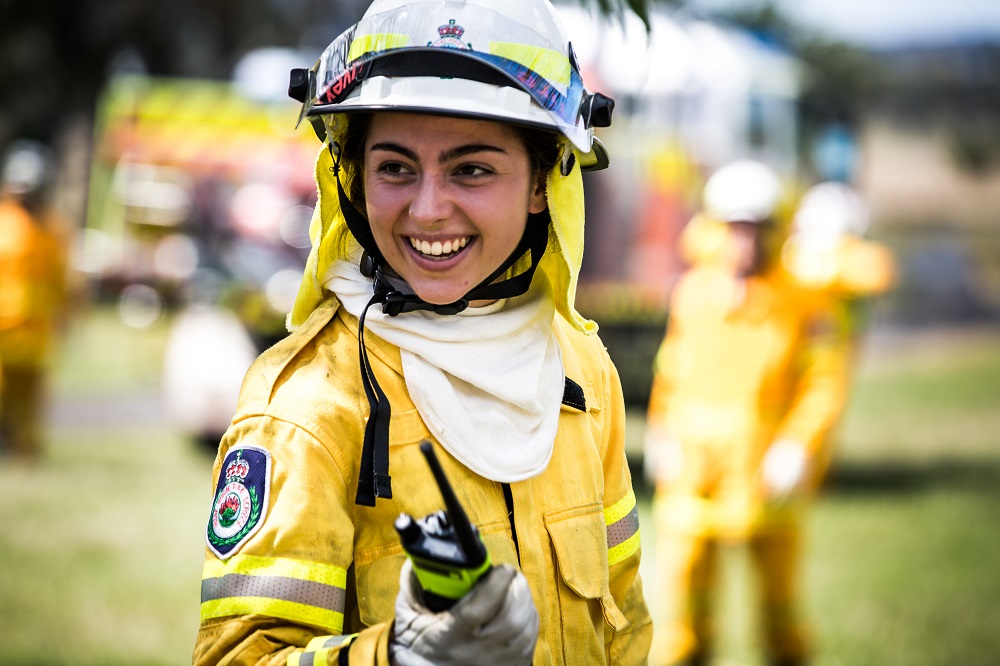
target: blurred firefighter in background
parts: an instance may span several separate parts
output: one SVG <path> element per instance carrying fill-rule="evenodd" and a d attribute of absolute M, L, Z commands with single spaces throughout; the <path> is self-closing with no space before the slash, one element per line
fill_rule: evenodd
<path fill-rule="evenodd" d="M 770 665 L 806 664 L 810 653 L 809 637 L 796 608 L 801 547 L 800 533 L 805 503 L 826 470 L 828 433 L 837 421 L 845 401 L 847 352 L 846 322 L 838 302 L 803 289 L 782 270 L 779 259 L 787 217 L 780 180 L 768 166 L 752 160 L 738 160 L 719 169 L 707 180 L 703 194 L 704 211 L 695 219 L 700 231 L 682 237 L 682 251 L 695 261 L 672 293 L 668 331 L 656 357 L 645 439 L 646 467 L 656 486 L 657 564 L 670 615 L 656 633 L 651 658 L 657 664 L 707 664 L 713 647 L 712 599 L 721 544 L 746 544 L 759 577 L 762 621 Z"/>
<path fill-rule="evenodd" d="M 0 393 L 0 450 L 13 457 L 27 461 L 36 461 L 43 452 L 42 425 L 47 367 L 51 359 L 54 338 L 65 303 L 66 275 L 66 252 L 61 233 L 66 229 L 50 204 L 54 175 L 54 159 L 48 148 L 41 144 L 21 139 L 13 143 L 4 154 L 0 175 L 0 369 L 2 373 L 2 389 Z"/>
<path fill-rule="evenodd" d="M 848 311 L 851 331 L 856 347 L 868 323 L 871 299 L 890 290 L 896 283 L 897 274 L 895 258 L 888 246 L 865 238 L 870 222 L 870 212 L 861 194 L 847 183 L 827 180 L 808 189 L 799 202 L 792 221 L 792 232 L 782 248 L 782 264 L 785 271 L 803 288 L 841 300 Z"/>

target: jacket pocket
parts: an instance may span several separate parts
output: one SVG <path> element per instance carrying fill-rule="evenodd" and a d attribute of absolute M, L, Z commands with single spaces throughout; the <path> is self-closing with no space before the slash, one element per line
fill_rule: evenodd
<path fill-rule="evenodd" d="M 551 541 L 558 571 L 557 588 L 565 663 L 606 663 L 605 645 L 612 632 L 621 631 L 629 626 L 610 593 L 608 565 L 607 530 L 601 504 L 593 504 L 548 514 L 543 518 Z"/>
<path fill-rule="evenodd" d="M 367 627 L 391 620 L 395 614 L 395 602 L 399 589 L 399 575 L 405 556 L 400 547 L 394 548 L 395 554 L 383 554 L 379 556 L 365 557 L 359 553 L 354 565 L 355 569 L 358 611 L 361 623 Z"/>

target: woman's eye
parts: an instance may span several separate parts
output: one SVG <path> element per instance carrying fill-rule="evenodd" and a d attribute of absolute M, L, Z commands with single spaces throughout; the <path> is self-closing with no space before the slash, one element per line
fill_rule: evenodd
<path fill-rule="evenodd" d="M 397 162 L 386 162 L 378 166 L 378 172 L 388 175 L 401 175 L 407 173 L 405 166 Z"/>
<path fill-rule="evenodd" d="M 488 175 L 492 171 L 487 168 L 480 165 L 469 164 L 467 165 L 463 165 L 456 169 L 456 174 L 462 176 L 467 176 L 472 177 Z"/>

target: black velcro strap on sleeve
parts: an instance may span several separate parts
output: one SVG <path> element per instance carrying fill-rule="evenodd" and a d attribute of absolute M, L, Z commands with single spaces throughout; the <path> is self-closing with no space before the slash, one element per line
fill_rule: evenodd
<path fill-rule="evenodd" d="M 562 400 L 562 404 L 583 412 L 587 411 L 586 401 L 584 391 L 580 385 L 568 377 L 565 377 L 564 392 Z"/>

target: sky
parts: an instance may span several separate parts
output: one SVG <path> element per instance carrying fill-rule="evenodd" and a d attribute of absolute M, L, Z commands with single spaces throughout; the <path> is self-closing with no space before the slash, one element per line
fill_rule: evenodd
<path fill-rule="evenodd" d="M 917 44 L 951 42 L 985 37 L 1000 43 L 1000 0 L 773 0 L 791 17 L 804 25 L 817 29 L 832 37 L 875 48 Z M 758 0 L 694 0 L 693 7 L 713 8 L 743 4 L 757 4 Z"/>

